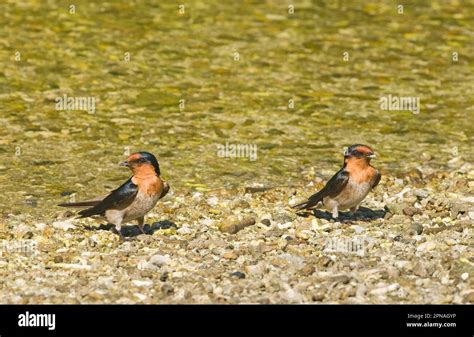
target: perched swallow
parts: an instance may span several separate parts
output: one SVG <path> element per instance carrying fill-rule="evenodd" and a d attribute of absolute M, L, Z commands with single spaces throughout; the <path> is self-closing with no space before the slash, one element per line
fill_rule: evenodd
<path fill-rule="evenodd" d="M 160 176 L 160 168 L 157 159 L 151 153 L 145 152 L 139 152 L 130 155 L 126 161 L 119 165 L 131 168 L 133 176 L 122 185 L 102 199 L 72 203 L 64 203 L 57 205 L 63 207 L 91 207 L 79 212 L 80 218 L 95 216 L 99 216 L 103 217 L 110 223 L 114 225 L 122 240 L 124 239 L 121 229 L 122 224 L 133 220 L 137 220 L 140 231 L 144 234 L 144 215 L 153 209 L 159 199 L 163 198 L 168 192 L 170 187 L 167 182 L 163 181 Z"/>
<path fill-rule="evenodd" d="M 370 165 L 370 160 L 375 157 L 375 153 L 369 146 L 360 144 L 355 144 L 346 149 L 344 153 L 344 165 L 327 183 L 321 190 L 310 197 L 306 202 L 293 206 L 293 208 L 302 209 L 312 209 L 321 201 L 326 209 L 332 212 L 332 218 L 337 218 L 339 210 L 350 209 L 353 213 L 357 210 L 359 205 L 371 190 L 379 183 L 381 176 L 379 171 Z"/>

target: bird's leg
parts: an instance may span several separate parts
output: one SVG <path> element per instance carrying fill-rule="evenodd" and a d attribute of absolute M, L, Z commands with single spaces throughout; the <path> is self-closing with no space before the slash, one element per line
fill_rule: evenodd
<path fill-rule="evenodd" d="M 121 231 L 121 227 L 118 229 L 117 230 L 120 237 L 121 242 L 122 241 L 125 241 L 125 238 Z"/>
<path fill-rule="evenodd" d="M 338 206 L 336 205 L 335 204 L 332 210 L 332 217 L 335 219 L 337 219 L 339 214 L 338 213 Z"/>
<path fill-rule="evenodd" d="M 125 241 L 125 237 L 123 235 L 121 231 L 121 220 L 119 223 L 115 224 L 115 228 L 118 233 L 120 237 L 121 241 Z"/>
<path fill-rule="evenodd" d="M 141 233 L 146 234 L 144 230 L 144 216 L 141 217 L 137 219 L 138 223 L 138 226 L 141 232 Z"/>
<path fill-rule="evenodd" d="M 355 206 L 351 208 L 350 207 L 351 215 L 355 216 L 355 214 L 357 211 L 359 207 L 359 205 L 357 205 Z"/>

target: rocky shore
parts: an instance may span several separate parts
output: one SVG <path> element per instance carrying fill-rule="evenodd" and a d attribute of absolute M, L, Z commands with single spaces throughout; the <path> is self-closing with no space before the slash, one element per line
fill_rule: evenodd
<path fill-rule="evenodd" d="M 0 237 L 2 243 L 0 303 L 474 303 L 474 288 L 473 222 L 474 216 L 474 171 L 471 164 L 466 163 L 455 169 L 427 172 L 415 170 L 400 178 L 384 174 L 380 185 L 364 201 L 360 210 L 354 214 L 344 212 L 337 222 L 325 211 L 295 213 L 289 206 L 305 198 L 323 185 L 323 179 L 315 177 L 302 182 L 297 186 L 248 186 L 241 189 L 181 194 L 173 190 L 148 216 L 147 235 L 140 234 L 137 225 L 126 226 L 126 242 L 121 242 L 111 228 L 92 219 L 75 219 L 72 213 L 58 209 L 55 219 L 39 222 L 23 214 L 3 216 Z"/>

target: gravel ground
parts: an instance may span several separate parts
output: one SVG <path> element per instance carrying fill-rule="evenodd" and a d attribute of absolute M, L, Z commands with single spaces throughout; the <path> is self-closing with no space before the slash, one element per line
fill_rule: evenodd
<path fill-rule="evenodd" d="M 288 206 L 308 196 L 323 185 L 323 180 L 309 172 L 298 186 L 269 187 L 257 185 L 235 190 L 219 190 L 205 193 L 195 192 L 183 194 L 173 190 L 148 216 L 147 235 L 140 234 L 136 225 L 126 227 L 127 240 L 122 243 L 109 227 L 93 219 L 74 219 L 72 213 L 58 208 L 55 219 L 39 223 L 27 215 L 6 214 L 1 220 L 0 238 L 3 246 L 0 262 L 0 303 L 474 303 L 473 281 L 474 273 L 473 241 L 474 197 L 474 171 L 471 163 L 454 163 L 444 171 L 418 169 L 396 178 L 385 171 L 380 185 L 364 201 L 360 210 L 356 214 L 343 213 L 339 221 L 333 221 L 325 211 L 296 213 Z"/>

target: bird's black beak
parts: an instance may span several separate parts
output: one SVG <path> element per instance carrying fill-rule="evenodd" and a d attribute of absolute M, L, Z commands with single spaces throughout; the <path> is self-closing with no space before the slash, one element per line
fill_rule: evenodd
<path fill-rule="evenodd" d="M 129 163 L 126 161 L 122 162 L 118 165 L 120 166 L 127 167 L 129 167 Z"/>

